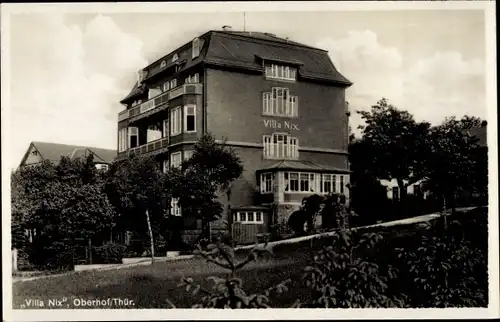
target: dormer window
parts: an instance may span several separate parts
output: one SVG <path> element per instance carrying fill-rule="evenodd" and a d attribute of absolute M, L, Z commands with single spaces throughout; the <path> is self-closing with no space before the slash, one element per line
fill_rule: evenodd
<path fill-rule="evenodd" d="M 194 38 L 192 42 L 192 57 L 193 59 L 199 56 L 200 52 L 200 42 L 199 38 Z"/>
<path fill-rule="evenodd" d="M 274 64 L 270 64 L 265 66 L 265 74 L 266 78 L 276 79 L 280 80 L 295 81 L 296 79 L 297 69 L 294 67 L 287 66 L 283 65 Z"/>
<path fill-rule="evenodd" d="M 163 60 L 161 63 L 160 68 L 165 68 L 166 66 L 166 61 Z"/>
<path fill-rule="evenodd" d="M 172 62 L 174 62 L 178 60 L 179 59 L 178 54 L 174 54 L 172 58 Z"/>

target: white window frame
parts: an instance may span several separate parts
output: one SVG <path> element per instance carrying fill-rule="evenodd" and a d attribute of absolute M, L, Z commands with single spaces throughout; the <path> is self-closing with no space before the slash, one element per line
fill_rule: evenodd
<path fill-rule="evenodd" d="M 128 127 L 128 147 L 131 148 L 132 148 L 131 140 L 134 135 L 137 139 L 137 145 L 134 147 L 138 147 L 139 145 L 139 137 L 138 128 L 136 127 Z"/>
<path fill-rule="evenodd" d="M 234 213 L 233 214 L 233 223 L 248 224 L 264 224 L 264 212 L 262 211 L 239 211 Z M 257 214 L 260 214 L 260 220 L 257 220 Z M 249 219 L 249 214 L 253 215 L 252 216 L 252 220 Z"/>
<path fill-rule="evenodd" d="M 172 58 L 172 62 L 174 62 L 178 60 L 179 58 L 177 53 L 175 53 Z"/>
<path fill-rule="evenodd" d="M 261 176 L 260 185 L 260 189 L 261 193 L 272 193 L 274 190 L 274 174 L 269 172 L 267 173 L 262 173 Z"/>
<path fill-rule="evenodd" d="M 290 95 L 290 92 L 288 88 L 280 87 L 272 87 L 271 92 L 263 92 L 263 103 L 262 114 L 268 116 L 291 117 L 291 118 L 298 117 L 298 97 L 296 96 Z"/>
<path fill-rule="evenodd" d="M 171 201 L 170 214 L 173 216 L 182 216 L 182 212 L 181 208 L 178 203 L 179 203 L 179 199 L 177 198 L 172 198 Z"/>
<path fill-rule="evenodd" d="M 170 155 L 170 166 L 173 168 L 180 168 L 180 167 L 182 163 L 182 156 L 181 152 L 175 152 Z M 178 160 L 176 160 L 177 158 L 178 156 Z"/>
<path fill-rule="evenodd" d="M 182 111 L 181 106 L 178 106 L 171 109 L 170 114 L 170 136 L 174 136 L 178 135 L 182 133 Z"/>
<path fill-rule="evenodd" d="M 199 74 L 197 73 L 193 75 L 189 75 L 186 79 L 185 77 L 185 84 L 194 84 L 199 83 Z"/>
<path fill-rule="evenodd" d="M 168 81 L 164 83 L 163 86 L 163 92 L 166 92 L 170 90 L 170 82 Z"/>
<path fill-rule="evenodd" d="M 189 104 L 184 106 L 184 117 L 183 115 L 184 123 L 184 132 L 187 133 L 195 133 L 196 131 L 196 120 L 197 122 L 196 113 L 197 106 L 194 104 Z M 194 129 L 192 130 L 188 130 L 188 118 L 189 116 L 193 116 L 194 118 Z M 191 109 L 194 111 L 191 113 L 189 113 L 189 109 Z"/>
<path fill-rule="evenodd" d="M 309 172 L 291 171 L 285 171 L 284 174 L 284 185 L 285 183 L 284 192 L 287 193 L 300 193 L 311 194 L 316 193 L 316 181 L 318 178 L 317 174 Z M 292 180 L 297 182 L 295 187 L 295 184 L 292 188 Z M 294 179 L 291 179 L 293 175 Z"/>
<path fill-rule="evenodd" d="M 175 78 L 171 80 L 170 83 L 170 89 L 173 89 L 177 87 L 177 79 Z"/>
<path fill-rule="evenodd" d="M 267 78 L 279 80 L 292 81 L 296 81 L 297 72 L 297 68 L 289 66 L 276 64 L 269 64 L 265 66 L 265 77 Z"/>
<path fill-rule="evenodd" d="M 127 128 L 123 128 L 119 130 L 118 135 L 118 152 L 122 152 L 126 151 L 128 147 L 127 142 L 128 132 Z"/>
<path fill-rule="evenodd" d="M 299 159 L 299 154 L 298 150 L 299 148 L 299 143 L 298 138 L 291 136 L 287 133 L 276 132 L 270 135 L 263 135 L 263 147 L 264 145 L 263 154 L 265 159 Z"/>
<path fill-rule="evenodd" d="M 194 152 L 193 150 L 187 150 L 183 152 L 183 160 L 185 161 L 191 158 Z"/>

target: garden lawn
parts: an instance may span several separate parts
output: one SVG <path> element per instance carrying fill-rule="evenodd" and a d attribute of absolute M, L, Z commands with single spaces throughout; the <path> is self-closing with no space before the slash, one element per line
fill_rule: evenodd
<path fill-rule="evenodd" d="M 202 259 L 195 258 L 181 261 L 156 263 L 152 266 L 139 266 L 115 270 L 101 271 L 89 271 L 74 273 L 62 276 L 50 277 L 34 280 L 17 282 L 13 284 L 13 308 L 41 308 L 27 305 L 26 300 L 41 300 L 45 302 L 45 309 L 49 299 L 58 299 L 67 298 L 68 300 L 61 309 L 78 308 L 78 299 L 86 300 L 115 298 L 133 300 L 135 305 L 123 306 L 123 305 L 79 307 L 83 308 L 168 308 L 167 299 L 180 308 L 190 308 L 202 295 L 194 296 L 178 285 L 182 276 L 191 277 L 205 288 L 209 288 L 212 282 L 207 282 L 206 278 L 210 276 L 227 276 L 224 269 Z M 301 253 L 297 254 L 287 254 L 286 258 L 265 258 L 246 266 L 238 275 L 244 282 L 244 289 L 253 292 L 260 292 L 289 278 L 299 280 L 308 257 Z M 306 289 L 301 285 L 291 284 L 289 292 L 274 297 L 270 304 L 275 307 L 290 307 L 297 298 L 305 299 Z"/>

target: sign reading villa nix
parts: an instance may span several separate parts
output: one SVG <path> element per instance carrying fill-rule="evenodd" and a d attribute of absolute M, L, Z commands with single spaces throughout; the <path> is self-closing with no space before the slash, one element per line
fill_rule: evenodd
<path fill-rule="evenodd" d="M 283 121 L 283 123 L 280 122 L 275 120 L 263 120 L 263 122 L 266 128 L 278 129 L 282 129 L 299 130 L 299 125 L 288 121 Z"/>

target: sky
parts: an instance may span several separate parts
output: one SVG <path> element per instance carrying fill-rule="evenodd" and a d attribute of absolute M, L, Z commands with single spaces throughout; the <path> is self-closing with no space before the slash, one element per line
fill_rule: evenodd
<path fill-rule="evenodd" d="M 117 141 L 117 115 L 124 107 L 118 103 L 130 91 L 136 80 L 136 71 L 208 30 L 220 30 L 224 24 L 238 30 L 261 31 L 328 50 L 332 61 L 339 71 L 353 83 L 346 95 L 352 111 L 367 110 L 383 96 L 393 104 L 412 113 L 416 119 L 438 124 L 448 116 L 460 117 L 466 114 L 486 119 L 485 78 L 485 20 L 483 10 L 402 10 L 394 11 L 247 12 L 244 19 L 243 12 L 187 13 L 107 13 L 63 14 L 58 12 L 46 13 L 14 14 L 10 16 L 10 106 L 11 168 L 17 167 L 30 142 L 41 141 L 116 149 Z M 361 121 L 356 113 L 352 113 L 351 124 L 354 130 Z"/>

